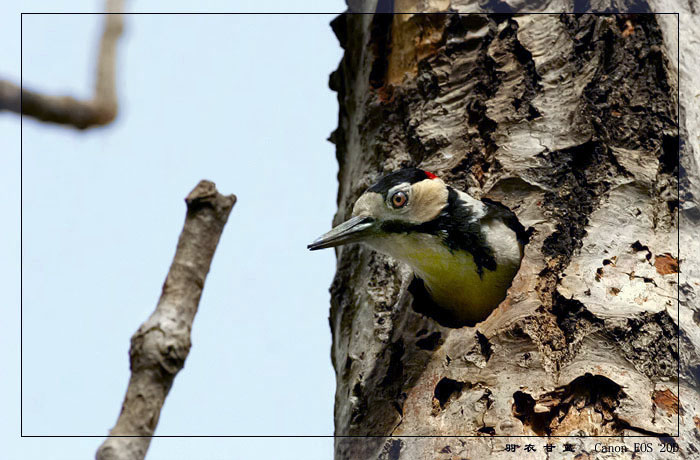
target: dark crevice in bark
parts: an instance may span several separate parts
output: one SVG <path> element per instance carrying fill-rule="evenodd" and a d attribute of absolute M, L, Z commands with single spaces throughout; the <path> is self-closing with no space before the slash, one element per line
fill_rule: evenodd
<path fill-rule="evenodd" d="M 388 66 L 388 60 L 391 48 L 391 33 L 393 18 L 393 14 L 380 13 L 380 6 L 384 3 L 390 3 L 391 11 L 393 11 L 393 0 L 387 1 L 379 1 L 377 8 L 377 13 L 373 17 L 370 29 L 370 41 L 374 57 L 369 76 L 371 88 L 380 89 L 385 83 Z"/>
<path fill-rule="evenodd" d="M 484 356 L 486 363 L 489 360 L 493 352 L 491 344 L 487 337 L 477 330 L 476 335 L 477 341 L 480 347 L 481 354 Z"/>
<path fill-rule="evenodd" d="M 540 154 L 551 166 L 545 174 L 543 170 L 541 180 L 555 191 L 545 193 L 545 205 L 552 213 L 557 222 L 557 230 L 544 241 L 543 252 L 547 257 L 557 258 L 559 267 L 565 267 L 575 250 L 580 248 L 582 240 L 586 233 L 585 229 L 589 216 L 603 193 L 608 190 L 609 186 L 604 179 L 614 176 L 610 170 L 610 155 L 602 144 L 595 142 L 590 142 L 568 149 Z"/>
<path fill-rule="evenodd" d="M 388 366 L 384 378 L 379 385 L 385 386 L 389 386 L 401 381 L 403 374 L 403 369 L 402 358 L 404 354 L 405 348 L 402 340 L 400 339 L 396 342 L 391 344 L 389 351 L 390 357 Z"/>
<path fill-rule="evenodd" d="M 620 430 L 624 430 L 623 429 L 635 432 L 642 436 L 655 437 L 659 438 L 659 441 L 666 443 L 666 444 L 677 445 L 676 442 L 670 434 L 666 433 L 656 432 L 644 429 L 636 426 L 627 421 L 619 419 L 616 419 L 616 424 Z"/>
<path fill-rule="evenodd" d="M 649 262 L 653 256 L 648 246 L 643 244 L 638 240 L 633 243 L 630 246 L 633 251 L 638 252 L 645 251 L 646 253 L 645 257 Z"/>
<path fill-rule="evenodd" d="M 416 79 L 416 86 L 423 99 L 428 100 L 433 100 L 439 95 L 440 90 L 437 76 L 433 70 L 429 60 L 423 60 L 418 65 L 418 73 Z"/>
<path fill-rule="evenodd" d="M 487 111 L 486 102 L 494 96 L 498 90 L 501 84 L 501 72 L 496 70 L 496 64 L 493 59 L 487 52 L 489 46 L 495 36 L 496 24 L 492 24 L 490 33 L 483 40 L 481 44 L 481 51 L 476 62 L 476 68 L 473 72 L 471 78 L 477 81 L 474 88 L 473 99 L 473 103 L 467 106 L 468 123 L 476 125 L 480 134 L 484 152 L 482 154 L 491 157 L 498 147 L 492 136 L 497 126 L 495 122 L 487 116 Z"/>
<path fill-rule="evenodd" d="M 449 403 L 454 400 L 459 398 L 467 385 L 466 383 L 458 381 L 445 377 L 439 381 L 434 390 L 434 397 L 437 403 L 436 409 L 438 406 L 440 410 L 444 410 Z"/>
<path fill-rule="evenodd" d="M 674 176 L 678 176 L 679 170 L 679 138 L 677 134 L 670 135 L 665 133 L 662 139 L 662 149 L 661 154 L 659 157 L 660 164 L 663 172 Z"/>
<path fill-rule="evenodd" d="M 537 399 L 523 391 L 518 391 L 513 394 L 513 414 L 535 433 L 540 436 L 549 436 L 553 434 L 558 434 L 558 428 L 569 425 L 572 419 L 581 417 L 586 409 L 601 416 L 603 421 L 601 430 L 608 426 L 608 434 L 614 435 L 620 433 L 624 427 L 619 422 L 614 413 L 620 402 L 626 396 L 621 387 L 613 381 L 603 376 L 588 373 L 575 379 L 569 384 L 541 396 Z M 583 415 L 584 420 L 589 416 Z"/>
<path fill-rule="evenodd" d="M 654 380 L 661 378 L 676 378 L 679 355 L 678 350 L 677 326 L 665 310 L 657 313 L 645 313 L 633 318 L 628 318 L 625 324 L 612 326 L 606 329 L 614 339 L 626 358 L 642 373 Z"/>
<path fill-rule="evenodd" d="M 416 341 L 416 346 L 424 350 L 428 350 L 432 351 L 437 349 L 443 342 L 441 332 L 433 332 L 427 336 Z"/>
<path fill-rule="evenodd" d="M 542 87 L 540 83 L 541 79 L 536 70 L 534 61 L 531 52 L 524 47 L 518 39 L 517 34 L 518 28 L 518 24 L 515 20 L 510 20 L 507 26 L 500 32 L 499 37 L 503 42 L 506 50 L 510 51 L 523 68 L 523 87 L 521 95 L 513 99 L 512 103 L 518 116 L 530 121 L 542 116 L 532 102 L 538 93 L 542 91 Z"/>
<path fill-rule="evenodd" d="M 399 460 L 401 451 L 404 446 L 404 442 L 399 439 L 389 439 L 384 445 L 381 453 L 378 458 L 380 460 Z"/>
<path fill-rule="evenodd" d="M 352 392 L 352 396 L 356 401 L 352 408 L 351 415 L 351 423 L 356 424 L 361 423 L 367 413 L 367 399 L 364 395 L 363 388 L 361 382 L 357 382 L 353 387 Z"/>
<path fill-rule="evenodd" d="M 483 27 L 489 27 L 489 22 L 493 21 L 491 16 L 479 15 L 450 14 L 448 18 L 445 30 L 445 47 L 444 51 L 447 56 L 453 56 L 457 53 L 476 50 L 482 46 L 484 38 L 476 38 L 470 37 L 469 33 L 477 31 Z M 486 38 L 486 42 L 490 42 L 491 38 Z"/>
<path fill-rule="evenodd" d="M 522 391 L 518 391 L 513 394 L 513 415 L 522 421 L 524 425 L 529 427 L 537 434 L 541 436 L 546 434 L 547 427 L 546 418 L 539 414 L 535 413 L 534 407 L 536 403 L 533 397 L 529 394 Z"/>
<path fill-rule="evenodd" d="M 585 308 L 585 306 L 580 301 L 573 299 L 568 299 L 555 292 L 554 295 L 552 311 L 555 315 L 558 326 L 563 332 L 566 339 L 567 343 L 572 343 L 589 334 L 592 330 L 601 328 L 604 322 L 598 318 Z"/>
<path fill-rule="evenodd" d="M 495 436 L 496 435 L 496 431 L 494 427 L 489 426 L 485 426 L 483 427 L 482 427 L 477 430 L 479 433 L 483 433 L 491 436 Z"/>

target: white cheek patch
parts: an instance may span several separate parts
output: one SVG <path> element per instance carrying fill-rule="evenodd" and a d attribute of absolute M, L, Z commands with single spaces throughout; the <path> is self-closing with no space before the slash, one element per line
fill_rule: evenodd
<path fill-rule="evenodd" d="M 448 190 L 444 182 L 440 179 L 427 179 L 413 184 L 411 196 L 410 211 L 406 216 L 407 220 L 417 223 L 427 222 L 435 219 L 446 205 L 448 200 Z"/>

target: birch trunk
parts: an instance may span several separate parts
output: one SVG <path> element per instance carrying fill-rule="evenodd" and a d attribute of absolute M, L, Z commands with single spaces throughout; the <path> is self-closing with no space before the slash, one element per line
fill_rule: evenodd
<path fill-rule="evenodd" d="M 621 14 L 605 15 L 489 15 L 465 13 L 518 10 L 516 2 L 423 1 L 395 0 L 396 12 L 433 12 L 441 14 L 342 15 L 331 23 L 346 54 L 329 82 L 339 97 L 339 128 L 331 135 L 340 161 L 337 224 L 347 218 L 357 197 L 382 174 L 407 166 L 421 166 L 476 197 L 492 197 L 510 207 L 532 234 L 520 269 L 506 299 L 487 320 L 473 327 L 449 328 L 430 317 L 411 293 L 412 272 L 406 266 L 357 244 L 337 250 L 337 272 L 331 288 L 332 361 L 336 371 L 335 435 L 380 436 L 372 439 L 336 438 L 335 459 L 379 458 L 394 459 L 513 458 L 505 444 L 518 444 L 520 458 L 542 458 L 546 442 L 557 445 L 547 458 L 574 458 L 562 448 L 568 441 L 580 459 L 599 458 L 594 444 L 653 442 L 654 452 L 643 458 L 698 458 L 700 388 L 700 310 L 696 301 L 699 284 L 697 224 L 700 220 L 697 133 L 699 116 L 696 102 L 698 63 L 684 43 L 697 43 L 698 30 L 692 5 L 635 3 L 632 7 L 681 12 L 681 88 L 678 92 L 677 16 Z M 581 6 L 551 1 L 526 11 L 570 11 Z M 661 453 L 658 439 L 626 439 L 630 436 L 656 436 L 680 449 L 675 453 Z M 377 12 L 375 1 L 350 1 L 351 11 Z M 570 435 L 598 435 L 606 438 L 547 438 Z M 524 452 L 525 444 L 534 444 L 537 452 Z M 629 451 L 610 458 L 633 458 Z M 457 437 L 413 438 L 409 435 Z M 680 99 L 680 165 L 678 95 Z M 624 2 L 609 7 L 625 10 Z"/>

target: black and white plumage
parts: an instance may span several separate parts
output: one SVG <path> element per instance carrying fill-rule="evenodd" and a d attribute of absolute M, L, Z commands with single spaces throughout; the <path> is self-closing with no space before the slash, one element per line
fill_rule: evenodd
<path fill-rule="evenodd" d="M 368 189 L 356 202 L 353 209 L 353 217 L 322 236 L 307 247 L 312 250 L 359 242 L 408 264 L 422 281 L 433 301 L 459 323 L 468 323 L 483 320 L 505 298 L 506 292 L 519 267 L 527 237 L 524 229 L 514 214 L 507 207 L 487 199 L 479 200 L 451 187 L 431 173 L 415 168 L 409 168 L 390 173 Z"/>

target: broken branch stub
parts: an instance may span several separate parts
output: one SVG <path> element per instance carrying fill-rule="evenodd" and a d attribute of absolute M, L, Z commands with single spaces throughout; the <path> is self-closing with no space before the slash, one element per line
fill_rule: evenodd
<path fill-rule="evenodd" d="M 208 271 L 222 232 L 236 200 L 235 195 L 223 195 L 217 192 L 214 182 L 202 180 L 185 199 L 187 206 L 187 215 L 177 246 L 176 253 L 163 287 L 161 296 L 154 312 L 139 328 L 131 338 L 130 358 L 131 376 L 119 418 L 108 438 L 99 448 L 96 456 L 97 460 L 135 460 L 144 458 L 157 425 L 161 409 L 176 375 L 183 367 L 191 345 L 190 334 Z"/>

